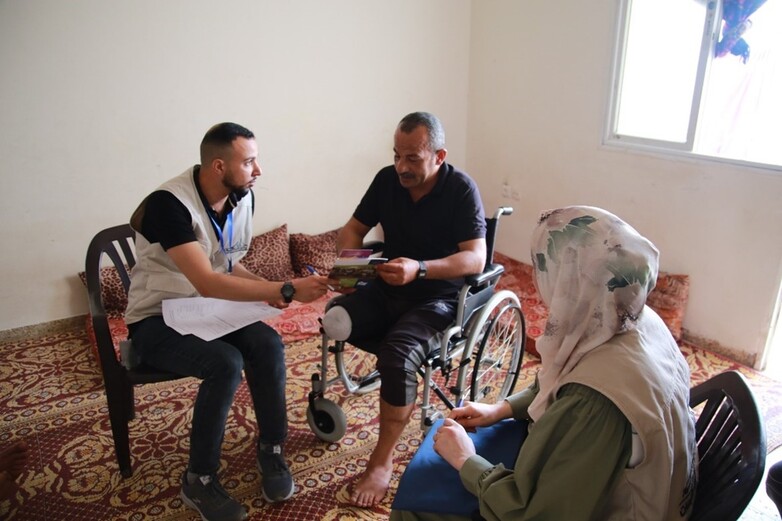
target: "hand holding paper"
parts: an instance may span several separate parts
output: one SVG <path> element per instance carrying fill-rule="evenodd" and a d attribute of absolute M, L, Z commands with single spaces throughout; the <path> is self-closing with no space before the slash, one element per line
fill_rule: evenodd
<path fill-rule="evenodd" d="M 376 265 L 387 262 L 387 259 L 378 257 L 371 257 L 372 249 L 346 249 L 341 252 L 328 276 L 329 279 L 338 280 L 340 288 L 353 288 L 363 286 L 369 281 L 377 277 Z"/>

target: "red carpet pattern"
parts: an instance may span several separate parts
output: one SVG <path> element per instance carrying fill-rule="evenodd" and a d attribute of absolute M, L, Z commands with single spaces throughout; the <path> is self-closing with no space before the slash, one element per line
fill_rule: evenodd
<path fill-rule="evenodd" d="M 120 476 L 114 454 L 101 375 L 87 333 L 82 327 L 63 332 L 0 343 L 0 447 L 22 438 L 29 444 L 31 459 L 15 497 L 0 503 L 0 519 L 31 520 L 187 520 L 199 518 L 179 498 L 179 482 L 187 461 L 191 408 L 199 381 L 191 379 L 142 386 L 136 391 L 137 417 L 130 425 L 134 475 L 126 480 Z M 220 476 L 225 488 L 249 509 L 251 520 L 387 520 L 397 481 L 421 441 L 418 412 L 398 444 L 391 490 L 383 502 L 373 509 L 352 508 L 347 502 L 350 488 L 365 466 L 377 437 L 377 391 L 363 396 L 348 396 L 339 384 L 329 387 L 327 397 L 341 404 L 348 418 L 348 434 L 338 443 L 321 442 L 311 433 L 306 420 L 306 396 L 310 389 L 310 377 L 320 361 L 320 339 L 315 334 L 325 301 L 292 307 L 273 324 L 286 338 L 287 349 L 290 435 L 285 450 L 297 487 L 292 500 L 278 504 L 267 504 L 260 494 L 260 480 L 255 464 L 256 425 L 247 386 L 240 386 L 226 429 Z M 749 378 L 766 419 L 770 450 L 782 442 L 782 384 L 720 356 L 685 343 L 681 347 L 691 367 L 693 384 L 728 369 L 738 369 Z M 520 294 L 530 336 L 538 336 L 545 321 L 545 310 L 535 295 L 526 265 L 512 265 L 501 283 Z M 533 378 L 538 363 L 535 357 L 525 359 L 524 375 L 518 390 Z"/>
<path fill-rule="evenodd" d="M 116 464 L 100 374 L 92 356 L 87 335 L 82 329 L 45 337 L 0 345 L 0 367 L 2 398 L 1 446 L 23 438 L 31 447 L 32 459 L 15 497 L 0 504 L 0 518 L 31 520 L 153 520 L 196 519 L 179 498 L 179 481 L 187 461 L 191 406 L 199 383 L 195 378 L 137 387 L 137 418 L 131 424 L 131 445 L 134 475 L 122 480 Z M 312 434 L 306 421 L 306 396 L 310 389 L 310 375 L 317 370 L 320 350 L 319 337 L 288 344 L 289 438 L 285 451 L 296 481 L 296 494 L 289 502 L 268 505 L 259 493 L 260 481 L 255 465 L 255 418 L 246 384 L 240 387 L 227 425 L 220 475 L 225 488 L 251 510 L 251 519 L 296 520 L 387 519 L 397 479 L 421 441 L 418 413 L 397 446 L 396 468 L 391 492 L 378 507 L 367 510 L 348 505 L 349 487 L 365 466 L 377 436 L 377 392 L 361 396 L 347 396 L 340 384 L 330 387 L 327 396 L 341 404 L 349 420 L 348 434 L 338 443 L 323 443 Z"/>

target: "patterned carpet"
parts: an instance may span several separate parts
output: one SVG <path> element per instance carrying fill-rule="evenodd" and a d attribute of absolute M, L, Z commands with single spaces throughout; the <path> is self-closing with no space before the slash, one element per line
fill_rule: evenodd
<path fill-rule="evenodd" d="M 30 445 L 31 461 L 19 480 L 21 484 L 15 497 L 0 503 L 0 519 L 37 520 L 175 520 L 198 519 L 179 499 L 179 481 L 187 460 L 191 406 L 199 381 L 191 379 L 143 386 L 136 390 L 137 419 L 130 423 L 134 475 L 122 480 L 116 464 L 101 376 L 85 328 L 78 327 L 54 334 L 40 335 L 18 341 L 0 342 L 0 447 L 22 438 Z M 370 510 L 352 508 L 347 502 L 349 488 L 361 472 L 377 438 L 377 392 L 362 396 L 348 396 L 339 384 L 329 388 L 327 397 L 340 403 L 348 418 L 348 434 L 338 443 L 321 442 L 311 433 L 306 420 L 306 396 L 320 357 L 320 339 L 314 336 L 322 303 L 294 308 L 276 326 L 284 335 L 287 346 L 290 436 L 285 450 L 296 482 L 296 494 L 289 502 L 268 505 L 259 493 L 259 476 L 255 466 L 255 419 L 246 385 L 240 387 L 227 426 L 221 471 L 222 484 L 250 510 L 250 519 L 289 520 L 386 520 L 398 479 L 421 440 L 418 417 L 414 418 L 397 446 L 396 465 L 390 493 L 380 505 Z M 770 450 L 782 443 L 782 385 L 750 369 L 686 343 L 681 347 L 692 369 L 693 384 L 728 369 L 738 369 L 749 378 L 766 418 Z M 534 295 L 524 294 L 523 301 L 531 332 L 542 324 Z M 536 358 L 525 358 L 525 371 L 517 389 L 532 379 L 538 363 Z M 523 281 L 524 273 L 509 274 L 508 280 Z"/>
<path fill-rule="evenodd" d="M 79 329 L 58 334 L 0 345 L 0 387 L 1 401 L 0 446 L 22 438 L 31 446 L 32 460 L 20 479 L 21 486 L 15 497 L 0 504 L 0 519 L 42 520 L 169 520 L 196 519 L 179 498 L 179 479 L 187 461 L 191 407 L 199 382 L 193 378 L 136 388 L 137 419 L 130 423 L 134 475 L 122 480 L 115 459 L 102 382 L 86 332 Z M 290 433 L 286 451 L 297 487 L 295 496 L 288 502 L 272 505 L 265 502 L 259 492 L 260 481 L 255 465 L 255 420 L 246 384 L 241 384 L 229 419 L 223 449 L 221 478 L 225 488 L 251 510 L 251 519 L 293 520 L 364 520 L 387 519 L 397 480 L 421 440 L 418 412 L 397 446 L 396 467 L 391 492 L 379 506 L 370 510 L 352 508 L 347 502 L 348 488 L 364 468 L 377 437 L 377 394 L 347 396 L 340 383 L 329 388 L 327 397 L 341 404 L 349 420 L 348 434 L 338 443 L 323 443 L 312 434 L 306 421 L 306 396 L 310 389 L 310 375 L 317 370 L 320 352 L 320 338 L 291 342 L 287 348 Z"/>

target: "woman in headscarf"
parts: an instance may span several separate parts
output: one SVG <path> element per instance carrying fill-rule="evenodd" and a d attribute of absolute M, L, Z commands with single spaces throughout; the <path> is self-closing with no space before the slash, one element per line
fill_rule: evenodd
<path fill-rule="evenodd" d="M 458 471 L 465 489 L 477 497 L 481 516 L 488 520 L 686 520 L 693 506 L 697 471 L 694 421 L 689 405 L 689 368 L 662 319 L 644 303 L 656 283 L 659 253 L 652 243 L 615 215 L 596 207 L 572 206 L 544 213 L 531 238 L 535 285 L 549 312 L 544 334 L 536 341 L 542 364 L 534 383 L 527 389 L 496 404 L 468 403 L 454 410 L 434 436 L 434 449 Z M 476 453 L 466 429 L 491 425 L 508 417 L 531 422 L 513 469 L 491 463 Z M 391 520 L 465 519 L 457 516 L 393 510 Z"/>

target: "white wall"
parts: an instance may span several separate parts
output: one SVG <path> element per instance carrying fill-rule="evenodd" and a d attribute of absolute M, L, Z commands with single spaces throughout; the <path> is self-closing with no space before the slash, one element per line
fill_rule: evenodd
<path fill-rule="evenodd" d="M 0 309 L 0 331 L 86 313 L 86 293 L 75 275 L 82 270 L 88 241 L 99 229 L 126 221 L 139 201 L 160 183 L 198 161 L 198 145 L 205 131 L 216 122 L 233 120 L 256 131 L 264 176 L 256 185 L 257 206 L 255 228 L 258 233 L 287 221 L 290 231 L 316 233 L 344 224 L 376 171 L 392 161 L 392 135 L 397 121 L 408 112 L 427 109 L 439 115 L 446 126 L 450 158 L 457 164 L 465 163 L 470 5 L 469 0 L 397 0 L 390 2 L 363 0 L 298 0 L 287 2 L 268 0 L 181 0 L 120 2 L 113 0 L 0 0 L 0 197 L 2 201 Z"/>
<path fill-rule="evenodd" d="M 499 250 L 521 260 L 529 260 L 529 237 L 540 211 L 569 204 L 588 204 L 604 207 L 624 218 L 660 248 L 662 270 L 691 275 L 691 291 L 684 326 L 691 334 L 710 339 L 751 361 L 760 355 L 764 347 L 782 271 L 782 174 L 706 161 L 692 161 L 620 151 L 600 145 L 608 102 L 617 0 L 536 2 L 509 0 L 482 0 L 472 4 L 468 169 L 478 180 L 487 207 L 511 202 L 518 210 L 501 225 Z M 501 185 L 504 180 L 521 193 L 519 202 L 501 198 Z"/>
<path fill-rule="evenodd" d="M 691 295 L 684 326 L 691 332 L 755 358 L 762 351 L 782 273 L 782 176 L 761 170 L 618 151 L 601 145 L 608 93 L 617 0 L 537 2 L 510 0 L 398 0 L 387 2 L 368 0 L 233 0 L 219 3 L 205 1 L 0 0 L 0 197 L 2 201 L 0 308 L 0 330 L 86 313 L 86 294 L 77 278 L 90 237 L 101 228 L 125 221 L 140 199 L 161 182 L 197 162 L 197 147 L 205 130 L 216 121 L 233 120 L 252 128 L 258 137 L 264 175 L 255 188 L 258 204 L 255 225 L 259 233 L 287 221 L 292 232 L 321 232 L 344 223 L 376 169 L 390 162 L 392 130 L 401 116 L 412 110 L 431 110 L 443 119 L 448 135 L 449 160 L 471 172 L 479 182 L 487 208 L 510 203 L 517 211 L 502 224 L 498 250 L 527 261 L 530 234 L 540 210 L 573 203 L 601 205 L 626 219 L 660 247 L 662 269 L 691 275 Z M 518 201 L 501 198 L 501 182 L 507 181 L 521 194 Z"/>

